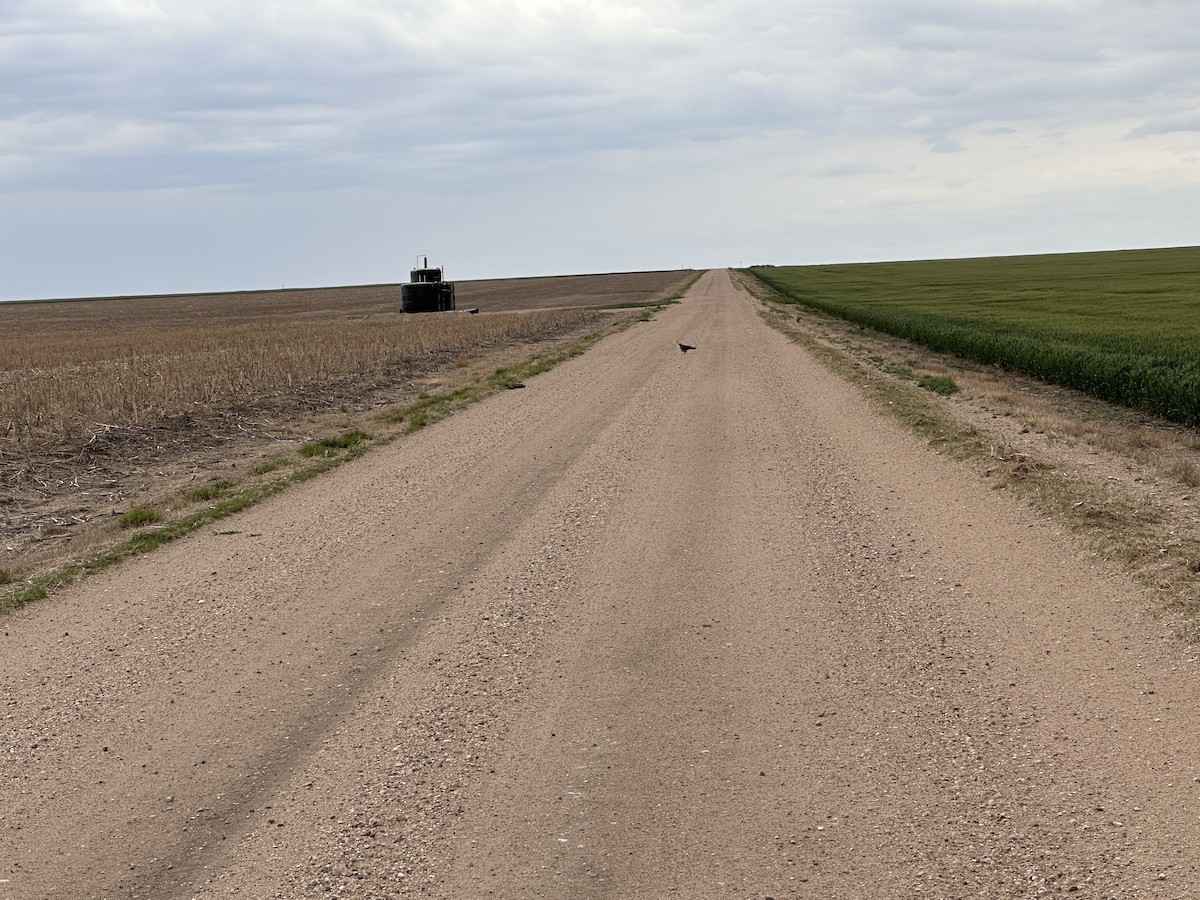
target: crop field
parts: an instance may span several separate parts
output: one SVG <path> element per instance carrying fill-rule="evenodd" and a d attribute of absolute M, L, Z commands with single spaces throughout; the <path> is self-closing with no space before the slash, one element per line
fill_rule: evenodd
<path fill-rule="evenodd" d="M 117 428 L 148 426 L 165 418 L 236 404 L 303 395 L 330 386 L 367 388 L 431 369 L 463 354 L 564 332 L 597 317 L 586 306 L 643 302 L 662 296 L 686 280 L 688 272 L 661 272 L 458 283 L 458 313 L 407 316 L 399 312 L 399 287 L 389 286 L 49 302 L 0 306 L 0 450 L 78 449 L 98 434 Z M 488 314 L 472 316 L 460 311 L 475 305 Z"/>
<path fill-rule="evenodd" d="M 103 298 L 0 304 L 0 335 L 6 337 L 62 331 L 74 333 L 110 329 L 198 327 L 233 325 L 325 324 L 352 320 L 396 320 L 399 313 L 400 284 L 371 285 L 302 289 Z M 694 273 L 681 270 L 466 281 L 456 281 L 456 304 L 459 310 L 477 307 L 484 313 L 524 311 L 568 307 L 585 307 L 650 302 L 672 293 Z"/>
<path fill-rule="evenodd" d="M 671 298 L 696 274 L 676 271 L 457 283 L 458 311 L 415 315 L 401 314 L 399 285 L 0 304 L 0 576 L 41 571 L 123 531 L 141 507 L 185 508 L 222 495 L 229 484 L 283 477 L 311 454 L 337 455 L 352 435 L 363 441 L 415 426 L 384 418 L 389 413 L 485 382 L 533 358 L 548 359 L 590 335 L 638 313 L 605 307 L 649 304 Z"/>
<path fill-rule="evenodd" d="M 421 373 L 453 356 L 511 342 L 533 340 L 570 329 L 597 317 L 583 308 L 520 314 L 511 313 L 491 316 L 424 315 L 391 321 L 288 325 L 252 325 L 120 330 L 107 330 L 85 335 L 68 332 L 49 334 L 35 344 L 11 338 L 0 339 L 0 404 L 4 445 L 37 450 L 48 446 L 79 446 L 108 429 L 151 425 L 169 416 L 249 401 L 259 406 L 266 399 L 295 395 L 348 381 L 365 388 L 399 377 Z"/>
<path fill-rule="evenodd" d="M 1191 426 L 1200 425 L 1200 248 L 876 264 L 752 268 L 753 274 L 791 300 L 924 345 L 932 349 L 1039 378 Z"/>

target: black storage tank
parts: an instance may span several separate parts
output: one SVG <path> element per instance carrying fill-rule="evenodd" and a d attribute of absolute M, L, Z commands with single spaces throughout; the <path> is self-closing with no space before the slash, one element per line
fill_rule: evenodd
<path fill-rule="evenodd" d="M 410 283 L 401 286 L 401 308 L 404 313 L 428 312 L 454 310 L 455 306 L 454 287 L 453 283 L 443 281 L 443 270 L 439 268 L 429 268 L 425 257 L 422 267 L 414 268 L 410 273 Z"/>

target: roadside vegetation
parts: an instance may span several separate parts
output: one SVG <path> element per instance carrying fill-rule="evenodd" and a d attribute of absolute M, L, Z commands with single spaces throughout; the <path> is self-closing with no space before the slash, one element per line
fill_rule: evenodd
<path fill-rule="evenodd" d="M 134 528 L 156 523 L 162 520 L 162 515 L 155 510 L 144 506 L 138 506 L 118 518 L 118 525 L 124 529 Z"/>
<path fill-rule="evenodd" d="M 1200 422 L 1200 248 L 874 264 L 752 268 L 753 274 L 788 300 L 959 357 L 1027 375 L 1194 427 Z"/>

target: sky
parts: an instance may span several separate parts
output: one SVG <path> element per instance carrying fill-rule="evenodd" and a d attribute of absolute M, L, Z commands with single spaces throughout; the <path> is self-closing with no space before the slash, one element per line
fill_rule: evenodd
<path fill-rule="evenodd" d="M 976 256 L 1200 244 L 1200 18 L 1189 0 L 339 0 L 0 0 L 0 300 L 399 282 L 422 254 L 456 279 L 642 270 Z"/>

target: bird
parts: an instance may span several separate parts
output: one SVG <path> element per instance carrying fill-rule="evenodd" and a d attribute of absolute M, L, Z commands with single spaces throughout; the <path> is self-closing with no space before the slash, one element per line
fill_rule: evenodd
<path fill-rule="evenodd" d="M 697 348 L 693 345 L 686 344 L 679 341 L 678 345 L 681 351 L 686 354 L 690 349 L 691 351 Z"/>
<path fill-rule="evenodd" d="M 466 311 L 472 315 L 479 314 L 480 310 L 479 306 L 474 308 L 471 308 Z"/>

